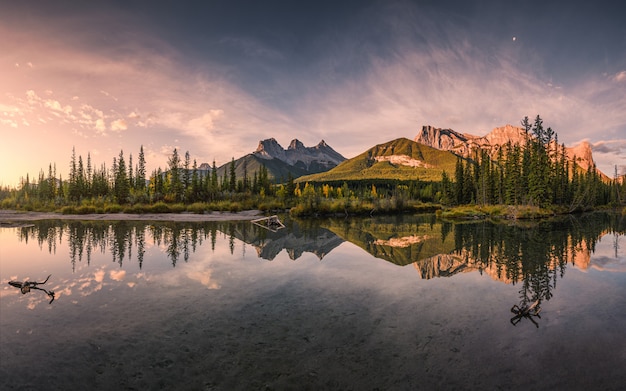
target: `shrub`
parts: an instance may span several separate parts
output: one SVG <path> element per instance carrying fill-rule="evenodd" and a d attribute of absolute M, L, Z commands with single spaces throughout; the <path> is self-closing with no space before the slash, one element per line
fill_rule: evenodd
<path fill-rule="evenodd" d="M 124 209 L 124 213 L 135 214 L 143 214 L 149 211 L 151 207 L 143 204 L 133 204 L 135 205 L 126 206 Z"/>
<path fill-rule="evenodd" d="M 165 203 L 161 201 L 159 201 L 151 206 L 148 210 L 152 213 L 170 213 L 170 209 L 168 205 Z"/>
<path fill-rule="evenodd" d="M 63 214 L 76 214 L 76 208 L 73 206 L 65 206 L 61 208 L 60 212 Z"/>
<path fill-rule="evenodd" d="M 0 204 L 0 209 L 17 209 L 16 206 L 17 205 L 14 199 L 12 199 L 6 198 L 8 199 L 3 199 L 1 203 Z"/>
<path fill-rule="evenodd" d="M 202 214 L 203 214 L 207 211 L 208 207 L 209 206 L 205 203 L 199 202 L 195 202 L 195 203 L 188 205 L 186 210 L 191 213 Z"/>
<path fill-rule="evenodd" d="M 228 211 L 233 212 L 238 212 L 244 209 L 241 204 L 242 203 L 236 202 L 231 202 L 229 206 L 229 207 Z"/>
<path fill-rule="evenodd" d="M 105 213 L 121 213 L 123 212 L 123 208 L 118 204 L 107 204 L 109 205 L 105 205 L 104 210 Z"/>
<path fill-rule="evenodd" d="M 91 214 L 96 213 L 96 207 L 92 205 L 82 205 L 75 209 L 75 214 Z"/>
<path fill-rule="evenodd" d="M 262 211 L 282 210 L 286 209 L 285 203 L 277 199 L 272 200 L 266 199 L 265 199 L 257 205 L 257 208 Z"/>
<path fill-rule="evenodd" d="M 184 204 L 180 203 L 176 203 L 169 206 L 170 212 L 173 213 L 181 213 L 186 211 L 186 207 Z"/>

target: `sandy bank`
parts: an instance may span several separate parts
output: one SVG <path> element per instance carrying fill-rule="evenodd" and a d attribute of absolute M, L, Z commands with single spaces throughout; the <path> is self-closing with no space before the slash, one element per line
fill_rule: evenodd
<path fill-rule="evenodd" d="M 203 214 L 184 213 L 140 214 L 117 213 L 99 214 L 87 214 L 75 215 L 47 212 L 23 212 L 8 210 L 0 210 L 0 226 L 7 226 L 14 222 L 20 222 L 57 219 L 62 220 L 99 220 L 112 221 L 116 220 L 137 221 L 162 221 L 185 222 L 220 221 L 249 220 L 262 216 L 262 212 L 258 210 L 249 210 L 238 212 L 214 212 Z"/>

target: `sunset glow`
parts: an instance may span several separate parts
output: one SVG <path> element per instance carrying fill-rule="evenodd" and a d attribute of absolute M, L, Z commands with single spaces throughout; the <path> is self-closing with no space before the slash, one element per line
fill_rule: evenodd
<path fill-rule="evenodd" d="M 473 5 L 463 1 L 425 5 L 418 1 L 321 2 L 309 6 L 288 2 L 184 2 L 173 5 L 151 2 L 88 2 L 79 6 L 71 1 L 23 1 L 3 5 L 0 20 L 0 186 L 17 186 L 26 173 L 33 179 L 51 164 L 66 179 L 72 148 L 85 159 L 89 153 L 95 166 L 110 165 L 119 152 L 136 157 L 143 144 L 149 170 L 165 166 L 173 148 L 188 152 L 199 163 L 215 161 L 219 165 L 254 151 L 260 140 L 275 137 L 283 146 L 296 137 L 308 146 L 323 140 L 349 159 L 374 145 L 400 137 L 414 138 L 424 124 L 481 136 L 506 123 L 517 125 L 522 117 L 539 115 L 558 133 L 559 142 L 572 146 L 586 139 L 592 146 L 595 161 L 603 172 L 612 177 L 615 166 L 626 173 L 626 28 L 616 4 L 571 6 L 566 12 L 556 6 L 526 1 L 514 7 L 488 2 Z"/>

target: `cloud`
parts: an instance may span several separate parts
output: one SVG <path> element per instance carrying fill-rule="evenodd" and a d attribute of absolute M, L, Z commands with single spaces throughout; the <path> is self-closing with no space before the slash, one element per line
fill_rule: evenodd
<path fill-rule="evenodd" d="M 212 109 L 200 117 L 191 119 L 188 124 L 188 129 L 193 133 L 200 134 L 205 132 L 214 130 L 215 126 L 215 121 L 224 115 L 224 111 L 220 109 Z"/>
<path fill-rule="evenodd" d="M 2 104 L 0 102 L 0 114 L 5 116 L 12 117 L 16 116 L 17 115 L 23 115 L 21 112 L 19 107 L 14 105 L 10 105 Z"/>
<path fill-rule="evenodd" d="M 125 120 L 123 119 L 118 119 L 111 122 L 111 130 L 116 132 L 123 131 L 128 129 L 128 126 Z"/>
<path fill-rule="evenodd" d="M 64 106 L 58 101 L 53 99 L 49 99 L 44 101 L 44 106 L 58 112 L 68 115 L 72 112 L 72 107 L 68 105 Z"/>
<path fill-rule="evenodd" d="M 229 35 L 211 42 L 231 47 L 226 65 L 210 53 L 191 55 L 179 52 L 176 45 L 158 40 L 158 35 L 142 32 L 140 24 L 116 30 L 117 23 L 110 14 L 89 18 L 64 19 L 64 23 L 46 20 L 45 29 L 0 25 L 0 36 L 12 36 L 0 44 L 8 59 L 0 68 L 3 79 L 0 98 L 0 127 L 12 128 L 29 122 L 29 137 L 16 138 L 12 143 L 48 151 L 52 133 L 59 152 L 42 158 L 44 162 L 18 161 L 32 173 L 51 160 L 61 167 L 78 134 L 85 134 L 85 141 L 76 148 L 85 152 L 98 148 L 106 160 L 121 150 L 137 150 L 141 144 L 149 151 L 148 170 L 166 166 L 172 148 L 160 152 L 160 145 L 178 145 L 200 161 L 223 163 L 252 151 L 260 139 L 274 137 L 285 142 L 297 137 L 307 145 L 324 139 L 345 157 L 352 157 L 373 145 L 399 137 L 413 138 L 423 125 L 432 125 L 480 135 L 507 123 L 517 124 L 523 116 L 541 115 L 567 145 L 588 136 L 600 155 L 605 148 L 618 148 L 601 144 L 598 137 L 622 139 L 626 129 L 626 97 L 623 91 L 626 71 L 595 78 L 586 77 L 569 84 L 546 76 L 541 57 L 518 38 L 514 46 L 506 34 L 506 45 L 499 46 L 490 36 L 472 37 L 465 24 L 437 19 L 404 1 L 381 8 L 372 7 L 360 12 L 335 31 L 322 31 L 293 53 L 276 51 L 266 40 Z M 76 36 L 88 20 L 130 38 L 103 40 L 97 28 Z M 7 166 L 18 157 L 8 155 L 0 159 L 0 166 Z M 23 83 L 27 61 L 37 65 L 28 70 L 28 84 Z M 107 131 L 123 133 L 124 137 L 108 137 Z M 253 66 L 263 72 L 248 73 Z"/>
<path fill-rule="evenodd" d="M 613 81 L 620 83 L 621 82 L 626 82 L 626 70 L 625 70 L 615 74 L 613 77 Z"/>
<path fill-rule="evenodd" d="M 213 275 L 213 271 L 210 269 L 201 269 L 197 267 L 198 270 L 189 270 L 187 273 L 187 277 L 192 280 L 198 281 L 208 289 L 212 290 L 215 289 L 220 289 L 221 285 L 216 281 Z"/>
<path fill-rule="evenodd" d="M 105 134 L 106 130 L 106 125 L 104 121 L 104 119 L 100 118 L 95 121 L 95 129 L 98 133 L 103 134 Z"/>
<path fill-rule="evenodd" d="M 318 135 L 347 157 L 354 156 L 375 144 L 399 137 L 413 138 L 423 125 L 450 127 L 458 131 L 481 135 L 508 123 L 515 125 L 525 116 L 541 115 L 546 125 L 551 127 L 559 134 L 559 141 L 571 145 L 577 140 L 591 135 L 594 142 L 600 134 L 620 137 L 626 134 L 626 98 L 622 85 L 618 86 L 608 78 L 588 77 L 565 82 L 548 76 L 542 67 L 540 56 L 522 45 L 499 46 L 490 36 L 467 37 L 462 25 L 432 26 L 432 21 L 409 21 L 414 16 L 409 9 L 405 18 L 387 14 L 387 22 L 369 26 L 388 39 L 383 49 L 358 51 L 351 59 L 342 53 L 354 53 L 360 41 L 358 28 L 345 34 L 342 41 L 334 43 L 333 55 L 316 65 L 316 70 L 325 70 L 322 82 L 292 87 L 305 92 L 304 104 L 296 109 L 297 120 L 314 135 Z M 626 71 L 614 77 L 614 81 L 626 80 Z M 344 68 L 356 70 L 346 77 L 341 73 Z"/>
<path fill-rule="evenodd" d="M 111 279 L 115 281 L 122 281 L 125 279 L 126 275 L 126 271 L 124 270 L 111 270 L 109 273 Z"/>
<path fill-rule="evenodd" d="M 592 143 L 592 150 L 594 153 L 598 153 L 613 154 L 621 156 L 626 156 L 626 139 L 622 139 L 620 140 L 603 140 L 596 142 Z"/>
<path fill-rule="evenodd" d="M 18 123 L 15 120 L 11 119 L 6 119 L 0 118 L 0 124 L 6 125 L 12 128 L 16 128 L 18 127 Z"/>

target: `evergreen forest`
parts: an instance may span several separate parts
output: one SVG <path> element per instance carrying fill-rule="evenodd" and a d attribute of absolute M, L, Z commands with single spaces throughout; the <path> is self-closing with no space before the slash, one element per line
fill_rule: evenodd
<path fill-rule="evenodd" d="M 5 209 L 47 211 L 82 214 L 89 213 L 143 213 L 237 211 L 246 209 L 275 210 L 289 210 L 296 215 L 361 214 L 429 211 L 470 206 L 473 211 L 491 208 L 490 214 L 506 213 L 504 207 L 532 208 L 548 214 L 584 211 L 602 207 L 623 207 L 626 202 L 626 182 L 616 174 L 612 179 L 599 173 L 594 165 L 585 170 L 567 157 L 565 145 L 558 142 L 558 136 L 550 127 L 544 128 L 542 120 L 538 114 L 533 122 L 526 117 L 520 122 L 527 135 L 525 145 L 508 143 L 500 147 L 496 153 L 480 149 L 470 158 L 458 157 L 454 173 L 442 172 L 440 181 L 395 179 L 317 183 L 297 183 L 292 176 L 275 184 L 263 165 L 258 171 L 248 172 L 244 166 L 243 175 L 236 175 L 234 158 L 220 177 L 214 160 L 212 167 L 200 169 L 187 151 L 182 157 L 175 148 L 165 168 L 159 168 L 148 174 L 142 145 L 136 160 L 120 151 L 110 164 L 93 165 L 90 153 L 84 158 L 72 149 L 69 165 L 69 178 L 57 175 L 56 163 L 50 163 L 46 171 L 41 169 L 37 178 L 24 177 L 19 188 L 0 188 L 0 208 Z"/>

